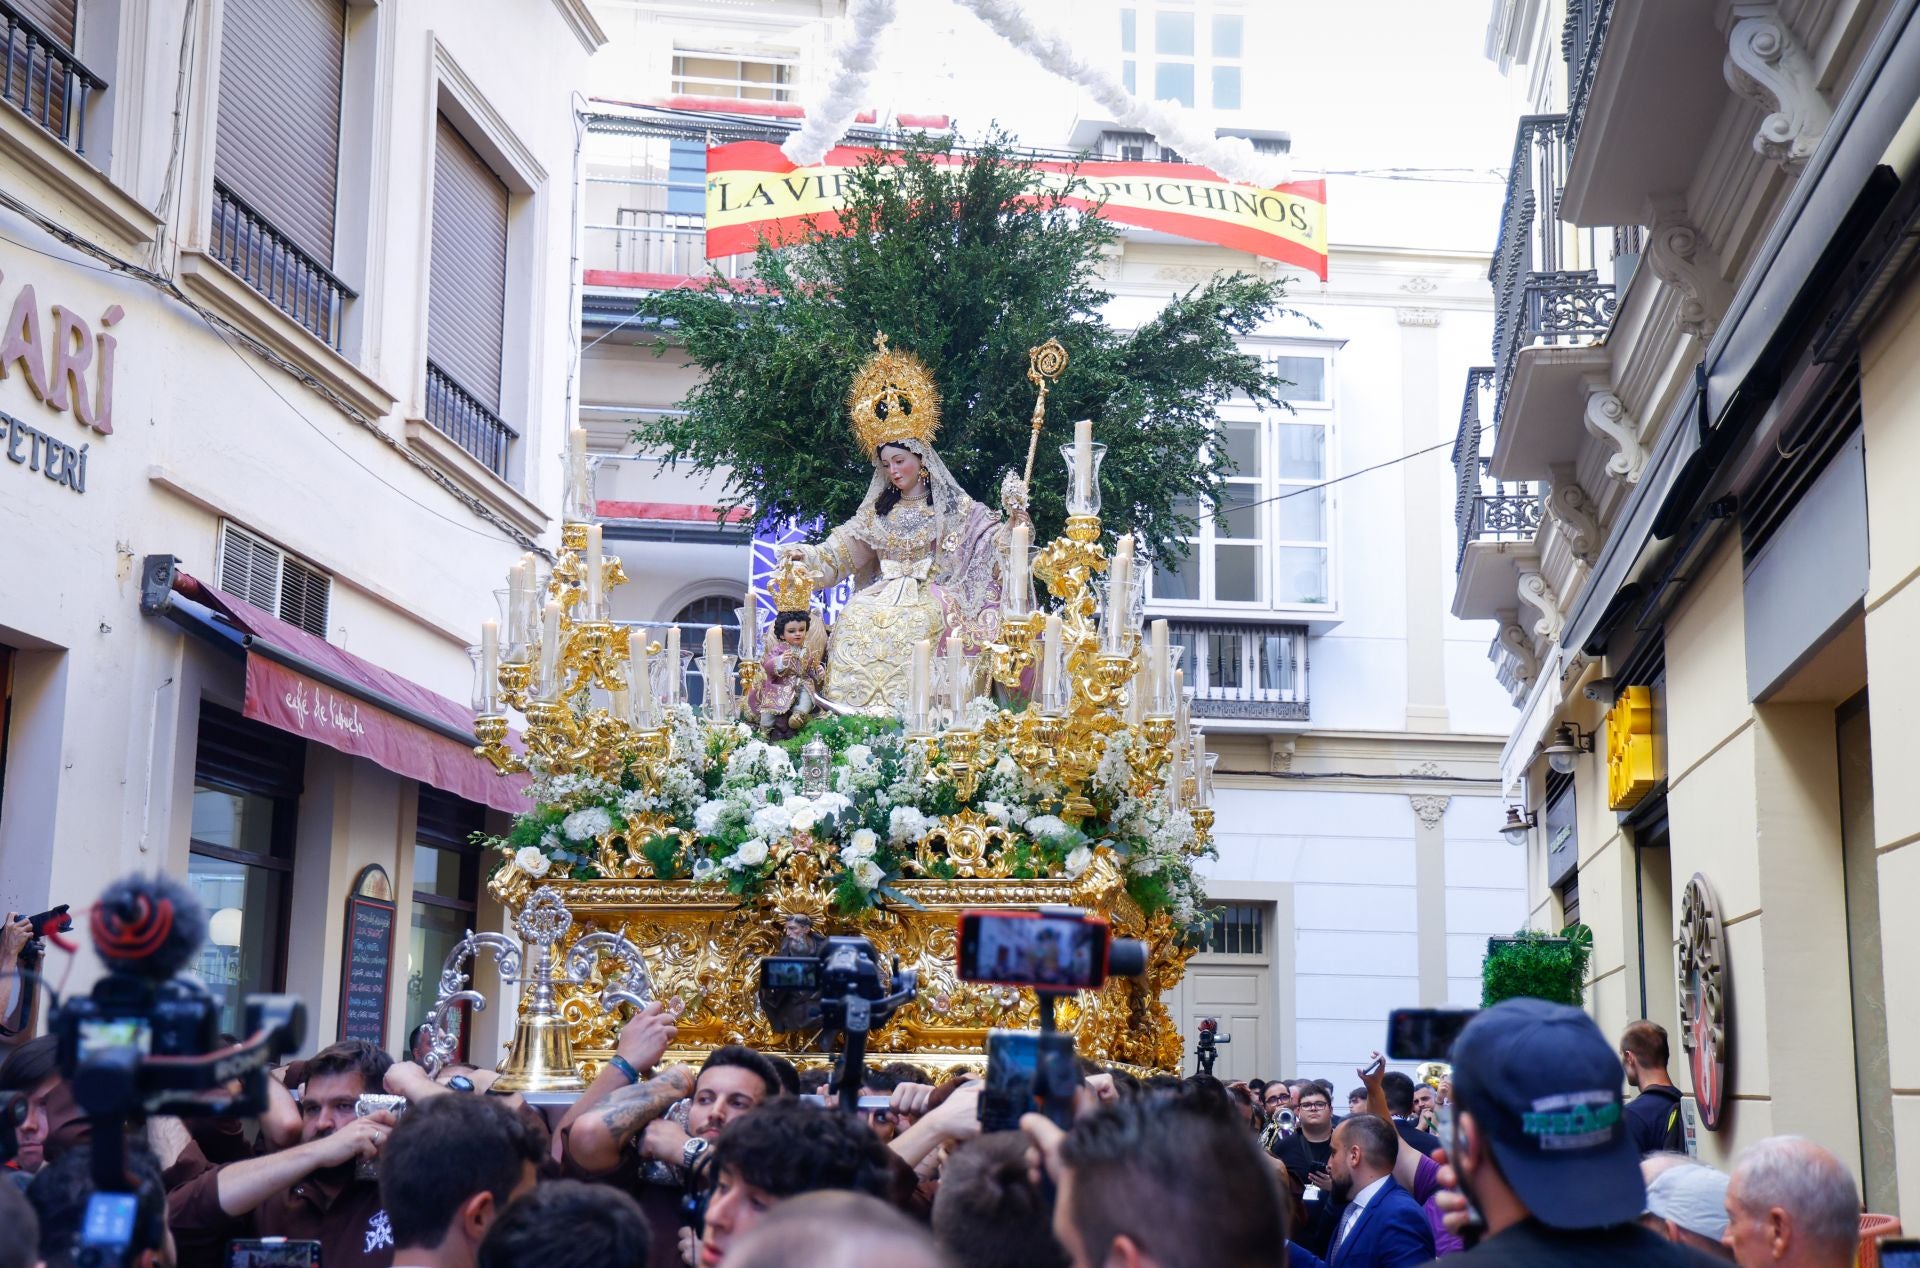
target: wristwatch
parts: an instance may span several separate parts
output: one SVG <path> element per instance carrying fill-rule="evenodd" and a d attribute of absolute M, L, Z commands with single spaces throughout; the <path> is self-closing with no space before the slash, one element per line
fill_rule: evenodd
<path fill-rule="evenodd" d="M 696 1161 L 709 1147 L 709 1142 L 705 1139 L 698 1136 L 687 1141 L 682 1148 L 682 1167 L 690 1170 L 694 1165 Z"/>

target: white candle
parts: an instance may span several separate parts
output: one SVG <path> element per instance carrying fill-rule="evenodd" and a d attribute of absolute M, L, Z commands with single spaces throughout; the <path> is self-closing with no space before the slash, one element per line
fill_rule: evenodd
<path fill-rule="evenodd" d="M 597 619 L 602 596 L 603 555 L 602 550 L 602 527 L 598 524 L 589 524 L 586 530 L 586 593 L 590 619 Z"/>
<path fill-rule="evenodd" d="M 1134 540 L 1132 534 L 1125 534 L 1118 539 L 1110 573 L 1109 600 L 1110 609 L 1109 620 L 1114 632 L 1109 650 L 1118 651 L 1123 650 L 1122 636 L 1127 633 L 1131 615 L 1131 597 L 1134 561 Z"/>
<path fill-rule="evenodd" d="M 1075 497 L 1078 504 L 1083 505 L 1090 500 L 1092 461 L 1092 422 L 1084 419 L 1074 422 L 1075 473 Z"/>
<path fill-rule="evenodd" d="M 497 620 L 483 620 L 481 645 L 482 651 L 482 688 L 489 700 L 493 699 L 497 691 L 499 656 L 499 628 Z"/>
<path fill-rule="evenodd" d="M 739 636 L 740 653 L 743 662 L 757 659 L 758 643 L 758 618 L 756 593 L 749 587 L 746 592 L 743 613 L 743 621 Z"/>
<path fill-rule="evenodd" d="M 543 608 L 541 655 L 541 688 L 545 698 L 554 699 L 560 696 L 559 669 L 561 607 L 556 600 L 549 600 Z"/>
<path fill-rule="evenodd" d="M 1009 565 L 1007 572 L 1007 594 L 1012 598 L 1008 608 L 1013 613 L 1021 615 L 1026 614 L 1028 602 L 1031 531 L 1027 524 L 1020 523 L 1013 526 L 1010 534 Z"/>
<path fill-rule="evenodd" d="M 1147 688 L 1155 704 L 1159 704 L 1163 698 L 1164 678 L 1169 651 L 1169 622 L 1165 619 L 1155 619 L 1151 626 L 1151 651 L 1145 676 Z"/>
<path fill-rule="evenodd" d="M 1128 725 L 1139 725 L 1146 717 L 1146 700 L 1148 673 L 1143 665 L 1135 669 L 1128 688 L 1128 701 L 1125 718 Z"/>
<path fill-rule="evenodd" d="M 910 710 L 914 720 L 923 720 L 927 711 L 931 650 L 931 641 L 924 639 L 915 643 L 912 654 L 910 674 Z"/>
<path fill-rule="evenodd" d="M 576 501 L 576 508 L 590 515 L 597 509 L 587 504 L 587 471 L 586 434 L 584 428 L 576 426 L 569 430 L 569 473 Z"/>
<path fill-rule="evenodd" d="M 726 676 L 723 665 L 723 633 L 717 625 L 710 625 L 705 632 L 703 644 L 704 663 L 703 668 L 707 690 L 706 703 L 710 712 L 725 700 L 728 694 Z"/>
<path fill-rule="evenodd" d="M 1058 613 L 1049 613 L 1045 621 L 1042 645 L 1042 672 L 1039 685 L 1043 693 L 1056 689 L 1063 667 L 1059 664 L 1063 630 L 1062 619 Z"/>
<path fill-rule="evenodd" d="M 680 629 L 676 625 L 668 627 L 665 651 L 666 659 L 666 682 L 663 697 L 665 703 L 669 705 L 678 704 L 680 697 L 680 680 L 682 669 Z"/>
<path fill-rule="evenodd" d="M 957 628 L 949 631 L 947 641 L 947 663 L 950 697 L 954 725 L 959 725 L 961 714 L 967 701 L 966 660 L 961 632 Z"/>

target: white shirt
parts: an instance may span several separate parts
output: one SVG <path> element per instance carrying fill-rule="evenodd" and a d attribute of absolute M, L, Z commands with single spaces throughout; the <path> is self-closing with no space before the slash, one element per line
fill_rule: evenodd
<path fill-rule="evenodd" d="M 1350 1197 L 1348 1209 L 1343 1216 L 1338 1234 L 1329 1249 L 1330 1253 L 1343 1242 L 1367 1205 L 1383 1187 L 1391 1176 L 1383 1175 Z"/>

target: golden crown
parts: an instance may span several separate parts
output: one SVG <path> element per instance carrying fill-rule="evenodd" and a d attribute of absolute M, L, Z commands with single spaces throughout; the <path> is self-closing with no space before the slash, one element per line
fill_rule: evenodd
<path fill-rule="evenodd" d="M 783 562 L 773 570 L 768 579 L 767 592 L 777 613 L 809 611 L 816 584 L 814 574 L 801 559 L 793 558 Z"/>
<path fill-rule="evenodd" d="M 923 362 L 911 353 L 887 348 L 887 335 L 878 332 L 874 340 L 876 351 L 857 372 L 848 394 L 848 405 L 855 436 L 871 460 L 881 445 L 911 440 L 930 447 L 939 424 L 939 397 L 934 378 Z"/>

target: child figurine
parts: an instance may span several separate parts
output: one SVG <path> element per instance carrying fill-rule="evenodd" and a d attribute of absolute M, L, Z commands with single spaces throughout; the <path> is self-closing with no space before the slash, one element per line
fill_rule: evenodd
<path fill-rule="evenodd" d="M 763 675 L 747 704 L 757 714 L 761 730 L 780 738 L 800 731 L 816 708 L 816 694 L 826 678 L 825 667 L 815 644 L 811 641 L 812 619 L 810 611 L 778 611 L 772 625 L 772 638 L 762 659 Z"/>

